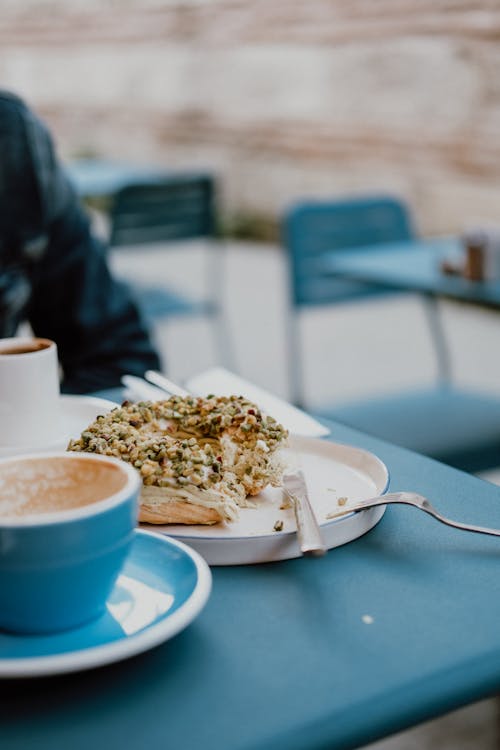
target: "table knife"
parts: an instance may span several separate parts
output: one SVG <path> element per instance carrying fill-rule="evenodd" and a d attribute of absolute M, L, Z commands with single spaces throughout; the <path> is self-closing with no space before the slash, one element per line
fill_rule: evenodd
<path fill-rule="evenodd" d="M 303 473 L 300 469 L 286 472 L 283 477 L 283 488 L 286 494 L 292 503 L 295 515 L 298 539 L 300 548 L 303 555 L 316 557 L 324 555 L 326 551 L 326 547 L 322 538 L 319 526 L 316 519 L 309 500 L 305 478 Z"/>

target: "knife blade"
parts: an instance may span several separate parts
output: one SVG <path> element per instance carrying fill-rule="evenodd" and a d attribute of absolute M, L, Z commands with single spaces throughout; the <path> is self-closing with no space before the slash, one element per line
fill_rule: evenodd
<path fill-rule="evenodd" d="M 297 533 L 300 548 L 303 555 L 317 557 L 324 555 L 326 551 L 326 547 L 321 535 L 321 532 L 309 500 L 306 482 L 302 470 L 298 469 L 284 473 L 282 485 L 285 492 L 292 504 L 295 514 Z"/>

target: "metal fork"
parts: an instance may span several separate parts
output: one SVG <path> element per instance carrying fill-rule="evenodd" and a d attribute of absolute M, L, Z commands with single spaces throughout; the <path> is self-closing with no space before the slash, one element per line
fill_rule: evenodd
<path fill-rule="evenodd" d="M 444 524 L 462 530 L 495 536 L 500 536 L 500 530 L 458 522 L 450 519 L 439 513 L 432 505 L 427 498 L 417 493 L 401 491 L 390 493 L 359 502 L 340 511 L 327 515 L 330 519 L 339 516 L 373 507 L 390 504 L 403 504 L 413 506 L 427 513 Z"/>

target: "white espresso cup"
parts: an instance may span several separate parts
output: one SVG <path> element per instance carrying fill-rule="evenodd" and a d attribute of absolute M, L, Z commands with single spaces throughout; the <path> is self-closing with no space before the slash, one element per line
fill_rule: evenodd
<path fill-rule="evenodd" d="M 28 337 L 0 338 L 0 447 L 31 447 L 36 448 L 48 445 L 59 437 L 61 432 L 59 367 L 56 343 L 48 339 Z"/>

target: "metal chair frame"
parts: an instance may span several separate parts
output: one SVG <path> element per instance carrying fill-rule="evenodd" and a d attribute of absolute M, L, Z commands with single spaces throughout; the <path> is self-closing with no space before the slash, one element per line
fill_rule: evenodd
<path fill-rule="evenodd" d="M 406 294 L 404 290 L 385 289 L 375 285 L 340 280 L 333 280 L 331 293 L 328 292 L 328 280 L 320 279 L 317 269 L 317 263 L 308 264 L 303 252 L 306 247 L 314 248 L 314 238 L 311 231 L 306 236 L 308 223 L 320 218 L 323 235 L 319 243 L 324 247 L 313 250 L 314 262 L 323 253 L 350 247 L 367 247 L 382 242 L 411 240 L 416 236 L 409 211 L 403 202 L 393 196 L 369 196 L 339 200 L 304 200 L 291 207 L 285 214 L 282 225 L 283 244 L 288 253 L 290 286 L 289 305 L 287 319 L 287 340 L 289 383 L 291 399 L 298 406 L 306 406 L 303 359 L 301 355 L 302 337 L 300 328 L 301 316 L 305 309 L 315 306 L 328 306 L 344 302 L 360 301 L 387 295 Z M 431 295 L 419 295 L 423 303 L 437 365 L 437 378 L 440 385 L 449 383 L 452 376 L 451 360 L 438 300 Z M 321 281 L 319 298 L 314 297 L 314 292 L 308 292 L 307 279 Z M 370 226 L 363 228 L 363 217 L 371 216 L 375 227 L 372 234 Z M 386 221 L 376 222 L 381 211 L 385 214 Z M 343 227 L 340 232 L 335 230 L 335 222 L 340 222 Z M 355 224 L 354 231 L 350 231 L 350 224 Z M 343 242 L 338 238 L 344 232 Z"/>
<path fill-rule="evenodd" d="M 204 267 L 204 286 L 209 296 L 202 300 L 191 300 L 173 290 L 169 293 L 168 286 L 142 287 L 138 284 L 128 282 L 139 302 L 146 317 L 151 320 L 190 316 L 208 317 L 213 321 L 214 344 L 221 363 L 231 369 L 235 369 L 233 348 L 227 320 L 222 307 L 223 292 L 225 283 L 224 244 L 217 235 L 216 220 L 216 184 L 212 175 L 195 173 L 173 173 L 160 176 L 153 176 L 145 181 L 130 183 L 118 190 L 111 203 L 109 249 L 128 248 L 139 245 L 157 245 L 163 251 L 168 248 L 169 243 L 202 238 L 207 244 Z M 159 309 L 148 308 L 148 302 L 155 298 L 160 300 Z"/>

